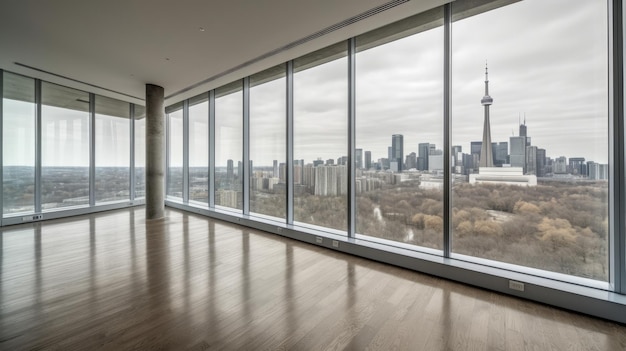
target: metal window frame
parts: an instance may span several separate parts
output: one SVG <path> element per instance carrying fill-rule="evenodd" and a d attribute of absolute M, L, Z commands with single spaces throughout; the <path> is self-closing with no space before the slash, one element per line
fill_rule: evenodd
<path fill-rule="evenodd" d="M 170 141 L 171 138 L 170 119 L 169 113 L 165 113 L 165 145 L 166 149 L 165 154 L 165 175 L 164 179 L 165 183 L 165 195 L 164 197 L 166 200 L 170 192 L 170 186 L 169 181 L 171 177 L 170 172 Z"/>
<path fill-rule="evenodd" d="M 4 103 L 3 105 L 4 97 L 4 70 L 0 69 L 0 167 L 3 167 L 0 170 L 0 226 L 2 226 L 2 221 L 4 217 L 4 200 L 3 202 L 4 194 L 4 172 L 3 143 L 4 133 L 3 135 L 4 127 L 4 116 L 3 111 Z M 1 238 L 0 241 L 1 244 Z"/>
<path fill-rule="evenodd" d="M 608 102 L 609 112 L 609 159 L 613 161 L 609 186 L 609 213 L 610 219 L 609 242 L 609 282 L 613 291 L 626 295 L 626 213 L 626 158 L 626 144 L 624 140 L 626 133 L 626 124 L 624 120 L 625 96 L 624 66 L 626 62 L 624 56 L 624 46 L 623 41 L 626 36 L 623 20 L 626 15 L 622 0 L 608 1 L 609 11 L 608 41 L 609 61 L 609 98 Z"/>
<path fill-rule="evenodd" d="M 208 177 L 209 201 L 208 208 L 215 208 L 215 157 L 216 153 L 215 146 L 216 146 L 215 139 L 215 90 L 209 90 L 209 121 L 208 125 L 209 131 L 209 172 Z"/>
<path fill-rule="evenodd" d="M 294 182 L 293 184 L 294 178 L 292 170 L 294 155 L 294 60 L 287 61 L 286 70 L 286 145 L 286 197 L 286 223 L 289 225 L 293 225 L 294 221 Z"/>
<path fill-rule="evenodd" d="M 42 81 L 36 78 L 35 83 L 35 102 L 36 106 L 35 111 L 35 134 L 36 132 L 35 141 L 36 145 L 35 146 L 35 204 L 34 213 L 42 213 L 42 139 Z"/>
<path fill-rule="evenodd" d="M 183 179 L 182 188 L 182 200 L 185 204 L 189 203 L 189 99 L 183 101 L 183 108 L 182 106 L 183 114 L 183 154 L 182 175 Z"/>
<path fill-rule="evenodd" d="M 451 27 L 452 15 L 451 4 L 444 4 L 444 62 L 443 77 L 444 81 L 443 112 L 443 147 L 444 151 L 443 160 L 444 165 L 443 200 L 443 256 L 449 259 L 452 251 L 452 246 L 451 205 L 451 195 L 451 177 L 451 116 L 451 63 L 452 59 L 451 54 Z"/>
<path fill-rule="evenodd" d="M 130 141 L 129 176 L 129 201 L 133 204 L 135 200 L 135 104 L 130 102 L 129 106 L 129 110 L 130 116 L 129 120 L 130 126 Z"/>
<path fill-rule="evenodd" d="M 354 238 L 356 231 L 356 166 L 355 162 L 356 148 L 356 136 L 355 132 L 356 128 L 356 37 L 353 37 L 348 40 L 347 65 L 348 94 L 347 119 L 348 168 L 347 195 L 347 237 Z"/>
<path fill-rule="evenodd" d="M 95 168 L 95 146 L 96 140 L 95 127 L 96 123 L 95 110 L 95 93 L 89 93 L 89 206 L 93 208 L 96 204 L 96 200 L 95 183 L 96 179 Z"/>
<path fill-rule="evenodd" d="M 243 108 L 242 114 L 243 122 L 242 134 L 243 138 L 242 152 L 243 172 L 241 176 L 243 181 L 242 188 L 242 209 L 244 215 L 249 215 L 250 211 L 250 175 L 252 174 L 252 170 L 250 166 L 250 144 L 249 140 L 250 136 L 250 76 L 245 76 L 242 81 L 243 85 L 243 96 L 242 100 Z"/>
<path fill-rule="evenodd" d="M 626 7 L 623 0 L 614 0 L 616 4 L 614 7 L 617 17 L 614 21 L 619 24 L 616 30 L 617 37 L 614 41 L 614 45 L 618 45 L 618 58 L 622 57 L 617 65 L 619 71 L 618 74 L 622 81 L 618 81 L 621 91 L 617 97 L 618 103 L 620 109 L 618 119 L 624 120 L 626 112 L 626 80 L 624 76 L 626 63 L 626 56 L 624 52 L 624 40 L 626 40 L 626 26 L 625 22 L 626 16 Z M 621 275 L 621 287 L 619 293 L 626 295 L 626 228 L 625 220 L 621 220 L 623 226 L 619 232 L 620 240 L 619 256 L 617 259 L 620 264 Z M 622 178 L 619 180 L 622 188 L 626 187 L 626 174 L 622 174 Z M 626 137 L 626 131 L 621 129 L 620 141 Z M 623 216 L 626 206 L 626 198 L 621 211 Z M 621 159 L 623 163 L 626 155 L 622 154 Z M 624 148 L 619 149 L 624 152 Z"/>

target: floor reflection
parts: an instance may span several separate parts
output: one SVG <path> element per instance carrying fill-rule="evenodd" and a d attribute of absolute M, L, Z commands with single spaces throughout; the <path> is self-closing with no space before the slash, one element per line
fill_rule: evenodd
<path fill-rule="evenodd" d="M 511 349 L 521 343 L 537 349 L 554 346 L 561 348 L 571 340 L 593 348 L 611 350 L 626 348 L 626 327 L 462 285 L 242 227 L 171 209 L 167 210 L 168 219 L 145 222 L 143 207 L 26 226 L 3 228 L 0 238 L 0 349 L 204 349 L 209 348 L 242 349 Z"/>

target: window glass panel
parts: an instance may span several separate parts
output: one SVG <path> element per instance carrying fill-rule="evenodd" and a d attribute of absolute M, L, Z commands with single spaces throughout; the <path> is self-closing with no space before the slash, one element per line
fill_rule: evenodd
<path fill-rule="evenodd" d="M 343 231 L 347 229 L 347 113 L 347 95 L 348 91 L 347 72 L 347 46 L 344 42 L 294 60 L 294 158 L 294 220 L 302 223 L 325 227 Z"/>
<path fill-rule="evenodd" d="M 182 108 L 172 111 L 168 111 L 167 116 L 169 143 L 167 153 L 168 151 L 167 188 L 167 197 L 173 198 L 182 199 L 183 187 L 183 110 Z"/>
<path fill-rule="evenodd" d="M 455 164 L 452 203 L 453 252 L 488 259 L 604 281 L 608 280 L 608 162 L 607 1 L 528 0 L 497 8 L 498 2 L 482 1 L 481 11 L 475 11 L 476 1 L 458 1 L 453 3 L 454 14 L 452 52 L 453 61 L 452 112 L 452 135 Z M 485 59 L 488 59 L 488 80 L 485 73 Z"/>
<path fill-rule="evenodd" d="M 95 96 L 95 103 L 96 122 L 95 129 L 95 194 L 96 202 L 106 202 L 130 200 L 130 172 L 129 168 L 130 162 L 130 104 L 125 102 L 101 96 Z"/>
<path fill-rule="evenodd" d="M 90 102 L 88 93 L 44 82 L 42 86 L 42 204 L 43 210 L 72 206 L 89 205 L 89 134 L 90 119 L 89 106 Z"/>
<path fill-rule="evenodd" d="M 243 166 L 242 162 L 243 142 L 243 104 L 242 81 L 237 81 L 216 90 L 215 107 L 215 145 L 216 149 L 215 176 L 215 205 L 242 210 L 242 178 Z"/>
<path fill-rule="evenodd" d="M 356 183 L 357 233 L 380 238 L 438 249 L 442 249 L 443 237 L 443 172 L 447 171 L 443 163 L 443 12 L 440 8 L 410 18 L 357 38 L 356 73 Z"/>
<path fill-rule="evenodd" d="M 29 78 L 5 72 L 3 76 L 3 132 L 2 136 L 3 150 L 3 214 L 26 213 L 34 211 L 35 173 L 35 113 L 36 113 L 34 80 Z"/>
<path fill-rule="evenodd" d="M 208 167 L 209 157 L 208 153 L 209 149 L 208 138 L 208 94 L 206 93 L 189 100 L 189 163 L 190 191 L 189 196 L 190 200 L 208 204 Z"/>
<path fill-rule="evenodd" d="M 134 118 L 135 124 L 134 128 L 135 138 L 134 137 L 135 149 L 135 198 L 137 199 L 145 197 L 145 136 L 146 120 L 145 107 L 138 105 L 134 105 Z"/>
<path fill-rule="evenodd" d="M 285 64 L 250 77 L 250 158 L 252 166 L 252 171 L 250 177 L 250 211 L 252 212 L 285 219 L 286 204 L 285 181 L 284 176 L 285 172 L 280 172 L 281 168 L 285 170 L 286 142 L 286 99 Z"/>

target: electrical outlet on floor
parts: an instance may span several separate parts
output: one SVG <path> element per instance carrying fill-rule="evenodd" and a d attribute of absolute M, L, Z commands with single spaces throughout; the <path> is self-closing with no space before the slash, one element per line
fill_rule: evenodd
<path fill-rule="evenodd" d="M 520 291 L 524 291 L 525 285 L 524 287 L 524 283 L 511 280 L 509 280 L 509 288 L 513 290 Z"/>

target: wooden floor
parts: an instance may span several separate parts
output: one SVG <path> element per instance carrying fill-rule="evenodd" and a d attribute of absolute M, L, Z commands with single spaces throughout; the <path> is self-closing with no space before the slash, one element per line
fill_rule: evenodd
<path fill-rule="evenodd" d="M 167 219 L 145 223 L 143 207 L 68 219 L 3 228 L 1 237 L 0 350 L 101 350 L 203 350 L 208 349 L 283 350 L 526 350 L 626 350 L 626 326 L 581 315 L 424 275 L 176 210 L 167 210 Z"/>

